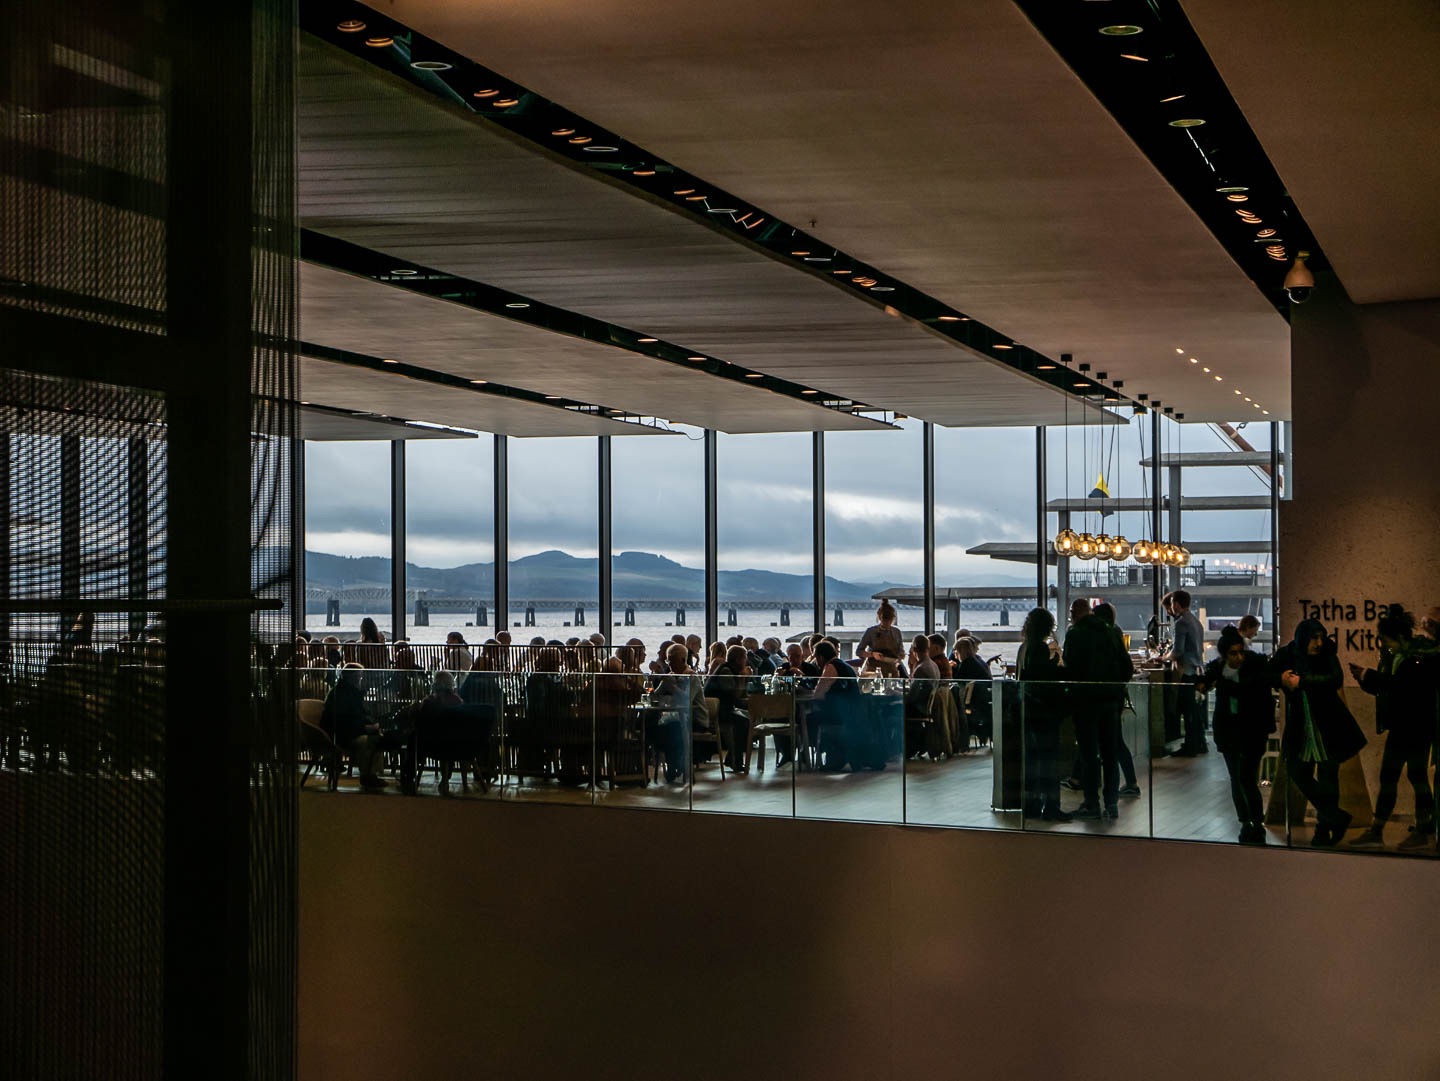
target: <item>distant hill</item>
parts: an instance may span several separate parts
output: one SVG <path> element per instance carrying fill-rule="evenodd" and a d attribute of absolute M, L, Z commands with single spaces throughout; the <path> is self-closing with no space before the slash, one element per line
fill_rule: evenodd
<path fill-rule="evenodd" d="M 656 599 L 704 600 L 703 570 L 685 566 L 654 553 L 628 551 L 615 554 L 612 566 L 613 593 L 616 601 Z M 586 597 L 595 593 L 599 561 L 550 550 L 511 561 L 509 571 L 509 592 L 515 600 L 547 600 Z M 389 587 L 391 560 L 384 557 L 349 557 L 306 551 L 306 584 L 323 588 Z M 721 600 L 758 599 L 807 603 L 812 597 L 812 576 L 749 569 L 718 572 L 718 583 Z M 474 563 L 452 568 L 429 568 L 406 562 L 407 588 L 454 596 L 488 596 L 493 589 L 494 563 Z M 882 589 L 901 587 L 919 588 L 912 583 L 852 582 L 826 576 L 826 595 L 829 600 L 867 600 Z M 1027 584 L 1031 579 L 1001 575 L 970 577 L 966 584 L 989 585 Z"/>

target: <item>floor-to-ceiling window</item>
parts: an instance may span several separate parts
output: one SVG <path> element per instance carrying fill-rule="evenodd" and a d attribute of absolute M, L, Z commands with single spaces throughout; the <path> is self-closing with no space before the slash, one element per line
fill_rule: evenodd
<path fill-rule="evenodd" d="M 935 427 L 935 564 L 938 623 L 952 640 L 958 629 L 970 630 L 983 642 L 985 658 L 998 655 L 1013 661 L 1016 634 L 1026 611 L 1036 603 L 1036 513 L 1035 430 L 1031 428 L 949 428 Z M 996 556 L 973 554 L 969 550 L 993 544 Z"/>
<path fill-rule="evenodd" d="M 408 638 L 416 642 L 443 642 L 451 631 L 459 631 L 472 645 L 494 636 L 499 621 L 494 610 L 494 511 L 493 438 L 487 434 L 474 439 L 418 440 L 406 444 L 406 621 Z"/>
<path fill-rule="evenodd" d="M 676 625 L 680 610 L 685 612 L 684 633 L 704 633 L 704 430 L 683 425 L 672 425 L 678 436 L 612 437 L 612 625 L 606 637 L 614 644 L 636 637 L 645 643 L 648 658 L 653 659 L 659 642 L 682 629 Z"/>
<path fill-rule="evenodd" d="M 305 527 L 306 627 L 317 634 L 334 634 L 346 639 L 355 638 L 362 618 L 372 617 L 388 639 L 391 626 L 391 537 L 390 442 L 368 441 L 364 442 L 307 442 L 305 461 Z"/>
<path fill-rule="evenodd" d="M 721 637 L 739 634 L 758 638 L 779 637 L 782 642 L 813 630 L 813 534 L 812 435 L 808 432 L 717 436 L 718 594 Z"/>
<path fill-rule="evenodd" d="M 509 619 L 516 643 L 526 643 L 536 637 L 564 642 L 572 637 L 585 637 L 597 630 L 598 603 L 597 543 L 599 496 L 596 438 L 513 438 L 508 441 Z"/>
<path fill-rule="evenodd" d="M 841 637 L 846 646 L 874 621 L 877 592 L 900 590 L 899 625 L 906 638 L 923 629 L 923 424 L 917 420 L 902 420 L 895 429 L 825 434 L 825 540 L 826 608 L 823 616 L 827 630 Z"/>

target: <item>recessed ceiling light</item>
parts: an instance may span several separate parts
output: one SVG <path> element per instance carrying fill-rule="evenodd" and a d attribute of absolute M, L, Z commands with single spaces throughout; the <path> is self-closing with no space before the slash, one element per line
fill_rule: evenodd
<path fill-rule="evenodd" d="M 1189 357 L 1189 362 L 1193 364 L 1198 364 L 1198 362 L 1197 358 L 1195 358 L 1191 357 L 1190 359 Z"/>
<path fill-rule="evenodd" d="M 1056 365 L 1047 363 L 1037 365 L 1037 370 L 1045 370 L 1043 371 L 1055 370 Z"/>
<path fill-rule="evenodd" d="M 1267 228 L 1257 231 L 1257 237 L 1266 238 L 1272 237 L 1276 234 L 1276 230 L 1273 228 Z"/>
<path fill-rule="evenodd" d="M 1218 375 L 1214 376 L 1215 381 L 1220 382 L 1224 381 L 1222 377 Z"/>
<path fill-rule="evenodd" d="M 632 171 L 632 175 L 637 176 L 651 176 L 656 175 L 657 170 L 651 169 L 637 169 Z"/>
<path fill-rule="evenodd" d="M 366 23 L 357 19 L 342 20 L 337 25 L 337 29 L 346 33 L 353 33 L 363 31 L 366 27 Z"/>
<path fill-rule="evenodd" d="M 545 395 L 545 400 L 560 400 L 560 395 Z"/>
<path fill-rule="evenodd" d="M 849 269 L 834 269 L 831 274 L 838 275 L 848 275 L 853 272 Z"/>
<path fill-rule="evenodd" d="M 381 48 L 393 45 L 393 38 L 389 36 L 376 36 L 365 39 L 365 45 L 374 48 Z"/>
<path fill-rule="evenodd" d="M 514 106 L 519 103 L 519 99 L 515 98 L 502 98 L 494 101 L 493 105 L 498 108 L 506 108 Z"/>
<path fill-rule="evenodd" d="M 638 338 L 637 341 L 640 343 L 654 343 L 658 341 L 658 339 L 651 337 Z"/>
<path fill-rule="evenodd" d="M 745 378 L 750 379 L 759 379 L 764 377 L 763 373 L 747 373 Z"/>
<path fill-rule="evenodd" d="M 473 385 L 485 385 L 489 382 L 484 379 L 473 379 L 469 381 Z"/>
<path fill-rule="evenodd" d="M 552 136 L 561 137 L 569 136 L 574 134 L 576 129 L 569 127 L 563 127 L 551 131 Z M 497 91 L 487 91 L 483 94 L 487 96 L 490 94 L 499 92 Z M 482 96 L 482 94 L 478 94 L 475 96 Z"/>
<path fill-rule="evenodd" d="M 812 262 L 825 262 L 832 261 L 832 257 L 824 256 L 806 256 L 803 261 Z"/>
<path fill-rule="evenodd" d="M 1253 401 L 1250 397 L 1246 396 L 1245 398 L 1244 396 L 1244 401 L 1248 403 Z"/>
<path fill-rule="evenodd" d="M 1215 189 L 1218 193 L 1225 194 L 1242 192 L 1246 192 L 1249 190 L 1248 186 L 1242 185 L 1223 185 Z"/>
<path fill-rule="evenodd" d="M 1269 415 L 1269 411 L 1267 410 L 1263 410 L 1262 408 L 1262 414 L 1265 415 Z"/>
<path fill-rule="evenodd" d="M 885 292 L 894 292 L 894 287 L 890 286 L 876 285 L 872 287 L 872 292 L 880 293 Z"/>
<path fill-rule="evenodd" d="M 1167 122 L 1169 126 L 1179 128 L 1190 128 L 1204 125 L 1207 122 L 1201 118 L 1181 118 Z"/>
<path fill-rule="evenodd" d="M 580 135 L 569 138 L 568 142 L 574 145 L 583 145 L 591 142 L 592 138 L 588 136 Z"/>
<path fill-rule="evenodd" d="M 805 389 L 800 392 L 804 395 L 811 396 L 818 394 L 818 391 L 813 389 Z"/>
<path fill-rule="evenodd" d="M 1243 218 L 1252 217 L 1250 218 L 1257 217 L 1254 212 L 1247 208 L 1237 208 L 1234 213 Z"/>
<path fill-rule="evenodd" d="M 673 194 L 677 196 L 685 196 L 694 193 L 695 189 L 691 188 L 687 188 L 685 189 L 679 189 L 674 191 Z"/>
<path fill-rule="evenodd" d="M 1177 94 L 1161 100 L 1161 103 L 1167 103 L 1179 100 L 1186 96 L 1183 94 Z"/>
<path fill-rule="evenodd" d="M 1077 381 L 1072 384 L 1075 388 L 1083 388 L 1088 386 L 1089 384 L 1085 382 Z"/>
<path fill-rule="evenodd" d="M 1234 389 L 1234 393 L 1236 396 L 1240 396 L 1242 392 L 1238 389 Z"/>
<path fill-rule="evenodd" d="M 382 358 L 384 364 L 396 365 L 400 362 L 395 359 L 387 358 Z"/>
<path fill-rule="evenodd" d="M 1236 203 L 1240 203 L 1248 201 L 1248 195 L 1241 193 L 1233 193 L 1226 195 L 1226 200 Z"/>
<path fill-rule="evenodd" d="M 992 347 L 998 350 L 1008 350 L 1013 349 L 1013 345 L 1005 343 L 997 343 Z"/>
<path fill-rule="evenodd" d="M 1184 351 L 1182 348 L 1177 347 L 1175 351 L 1178 355 L 1183 355 Z"/>
<path fill-rule="evenodd" d="M 429 71 L 442 71 L 451 70 L 453 65 L 442 61 L 431 61 L 422 60 L 418 61 L 412 61 L 410 65 L 413 69 Z"/>
<path fill-rule="evenodd" d="M 509 309 L 525 309 L 530 307 L 529 302 L 507 302 L 505 306 Z"/>
<path fill-rule="evenodd" d="M 486 88 L 474 92 L 472 96 L 476 98 L 483 99 L 497 96 L 501 92 L 497 89 L 493 88 Z"/>
<path fill-rule="evenodd" d="M 790 252 L 791 255 L 800 257 L 807 256 L 811 253 L 806 250 L 795 250 Z"/>
<path fill-rule="evenodd" d="M 391 271 L 392 276 L 414 276 L 419 272 L 414 269 L 406 268 L 398 268 Z"/>
<path fill-rule="evenodd" d="M 1146 57 L 1134 54 L 1120 54 L 1121 58 L 1134 61 L 1148 62 L 1148 58 Z"/>
<path fill-rule="evenodd" d="M 960 321 L 960 317 L 955 315 L 942 315 L 938 317 L 938 321 L 947 322 L 951 322 Z"/>
<path fill-rule="evenodd" d="M 714 214 L 729 214 L 734 215 L 736 208 L 707 206 L 707 212 Z"/>
<path fill-rule="evenodd" d="M 595 145 L 584 147 L 585 152 L 617 152 L 618 148 L 613 146 Z"/>
<path fill-rule="evenodd" d="M 685 201 L 702 201 L 708 198 L 708 196 L 703 194 L 694 194 L 696 195 L 687 196 Z"/>
<path fill-rule="evenodd" d="M 1102 35 L 1111 36 L 1132 36 L 1142 32 L 1142 27 L 1136 25 L 1126 24 L 1104 26 L 1098 30 Z"/>
<path fill-rule="evenodd" d="M 1206 373 L 1210 373 L 1211 369 L 1208 367 L 1204 367 L 1203 366 L 1202 371 Z"/>
<path fill-rule="evenodd" d="M 692 361 L 703 361 L 707 359 L 705 356 L 697 355 L 691 355 L 687 357 L 687 360 Z"/>

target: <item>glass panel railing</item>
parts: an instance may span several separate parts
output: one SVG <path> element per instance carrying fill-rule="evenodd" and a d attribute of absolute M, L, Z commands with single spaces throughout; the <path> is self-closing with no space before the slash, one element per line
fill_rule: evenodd
<path fill-rule="evenodd" d="M 1264 666 L 1247 675 L 1243 724 L 1236 725 L 1236 680 L 1216 686 L 1146 669 L 1126 684 L 1080 682 L 1054 666 L 1052 679 L 1021 682 L 1004 675 L 981 681 L 864 677 L 821 679 L 812 668 L 769 675 L 625 670 L 628 654 L 577 661 L 541 649 L 514 651 L 512 668 L 495 651 L 471 650 L 468 671 L 458 651 L 436 652 L 424 668 L 397 649 L 388 667 L 334 667 L 322 655 L 293 670 L 301 729 L 298 752 L 309 790 L 374 791 L 727 813 L 1249 843 L 1431 853 L 1433 810 L 1385 757 L 1391 733 L 1380 735 L 1338 764 L 1314 757 L 1304 740 L 1285 741 L 1284 701 Z M 133 678 L 150 670 L 126 657 L 93 693 L 67 696 L 86 659 L 36 659 L 12 650 L 6 693 L 5 764 L 14 768 L 125 771 L 142 754 L 123 733 L 107 730 L 105 700 L 133 696 L 156 681 Z M 1358 688 L 1339 692 L 1368 735 L 1376 725 L 1372 705 Z M 40 717 L 27 703 L 46 697 L 76 704 Z"/>

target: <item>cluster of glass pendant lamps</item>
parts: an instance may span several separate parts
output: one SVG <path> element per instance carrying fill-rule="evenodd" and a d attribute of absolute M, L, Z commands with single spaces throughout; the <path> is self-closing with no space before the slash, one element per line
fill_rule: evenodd
<path fill-rule="evenodd" d="M 1122 535 L 1079 533 L 1067 528 L 1060 531 L 1052 541 L 1056 554 L 1085 560 L 1113 561 L 1120 562 L 1130 558 L 1141 564 L 1180 567 L 1188 566 L 1192 555 L 1187 548 L 1167 543 L 1154 543 L 1143 539 L 1132 543 Z"/>

